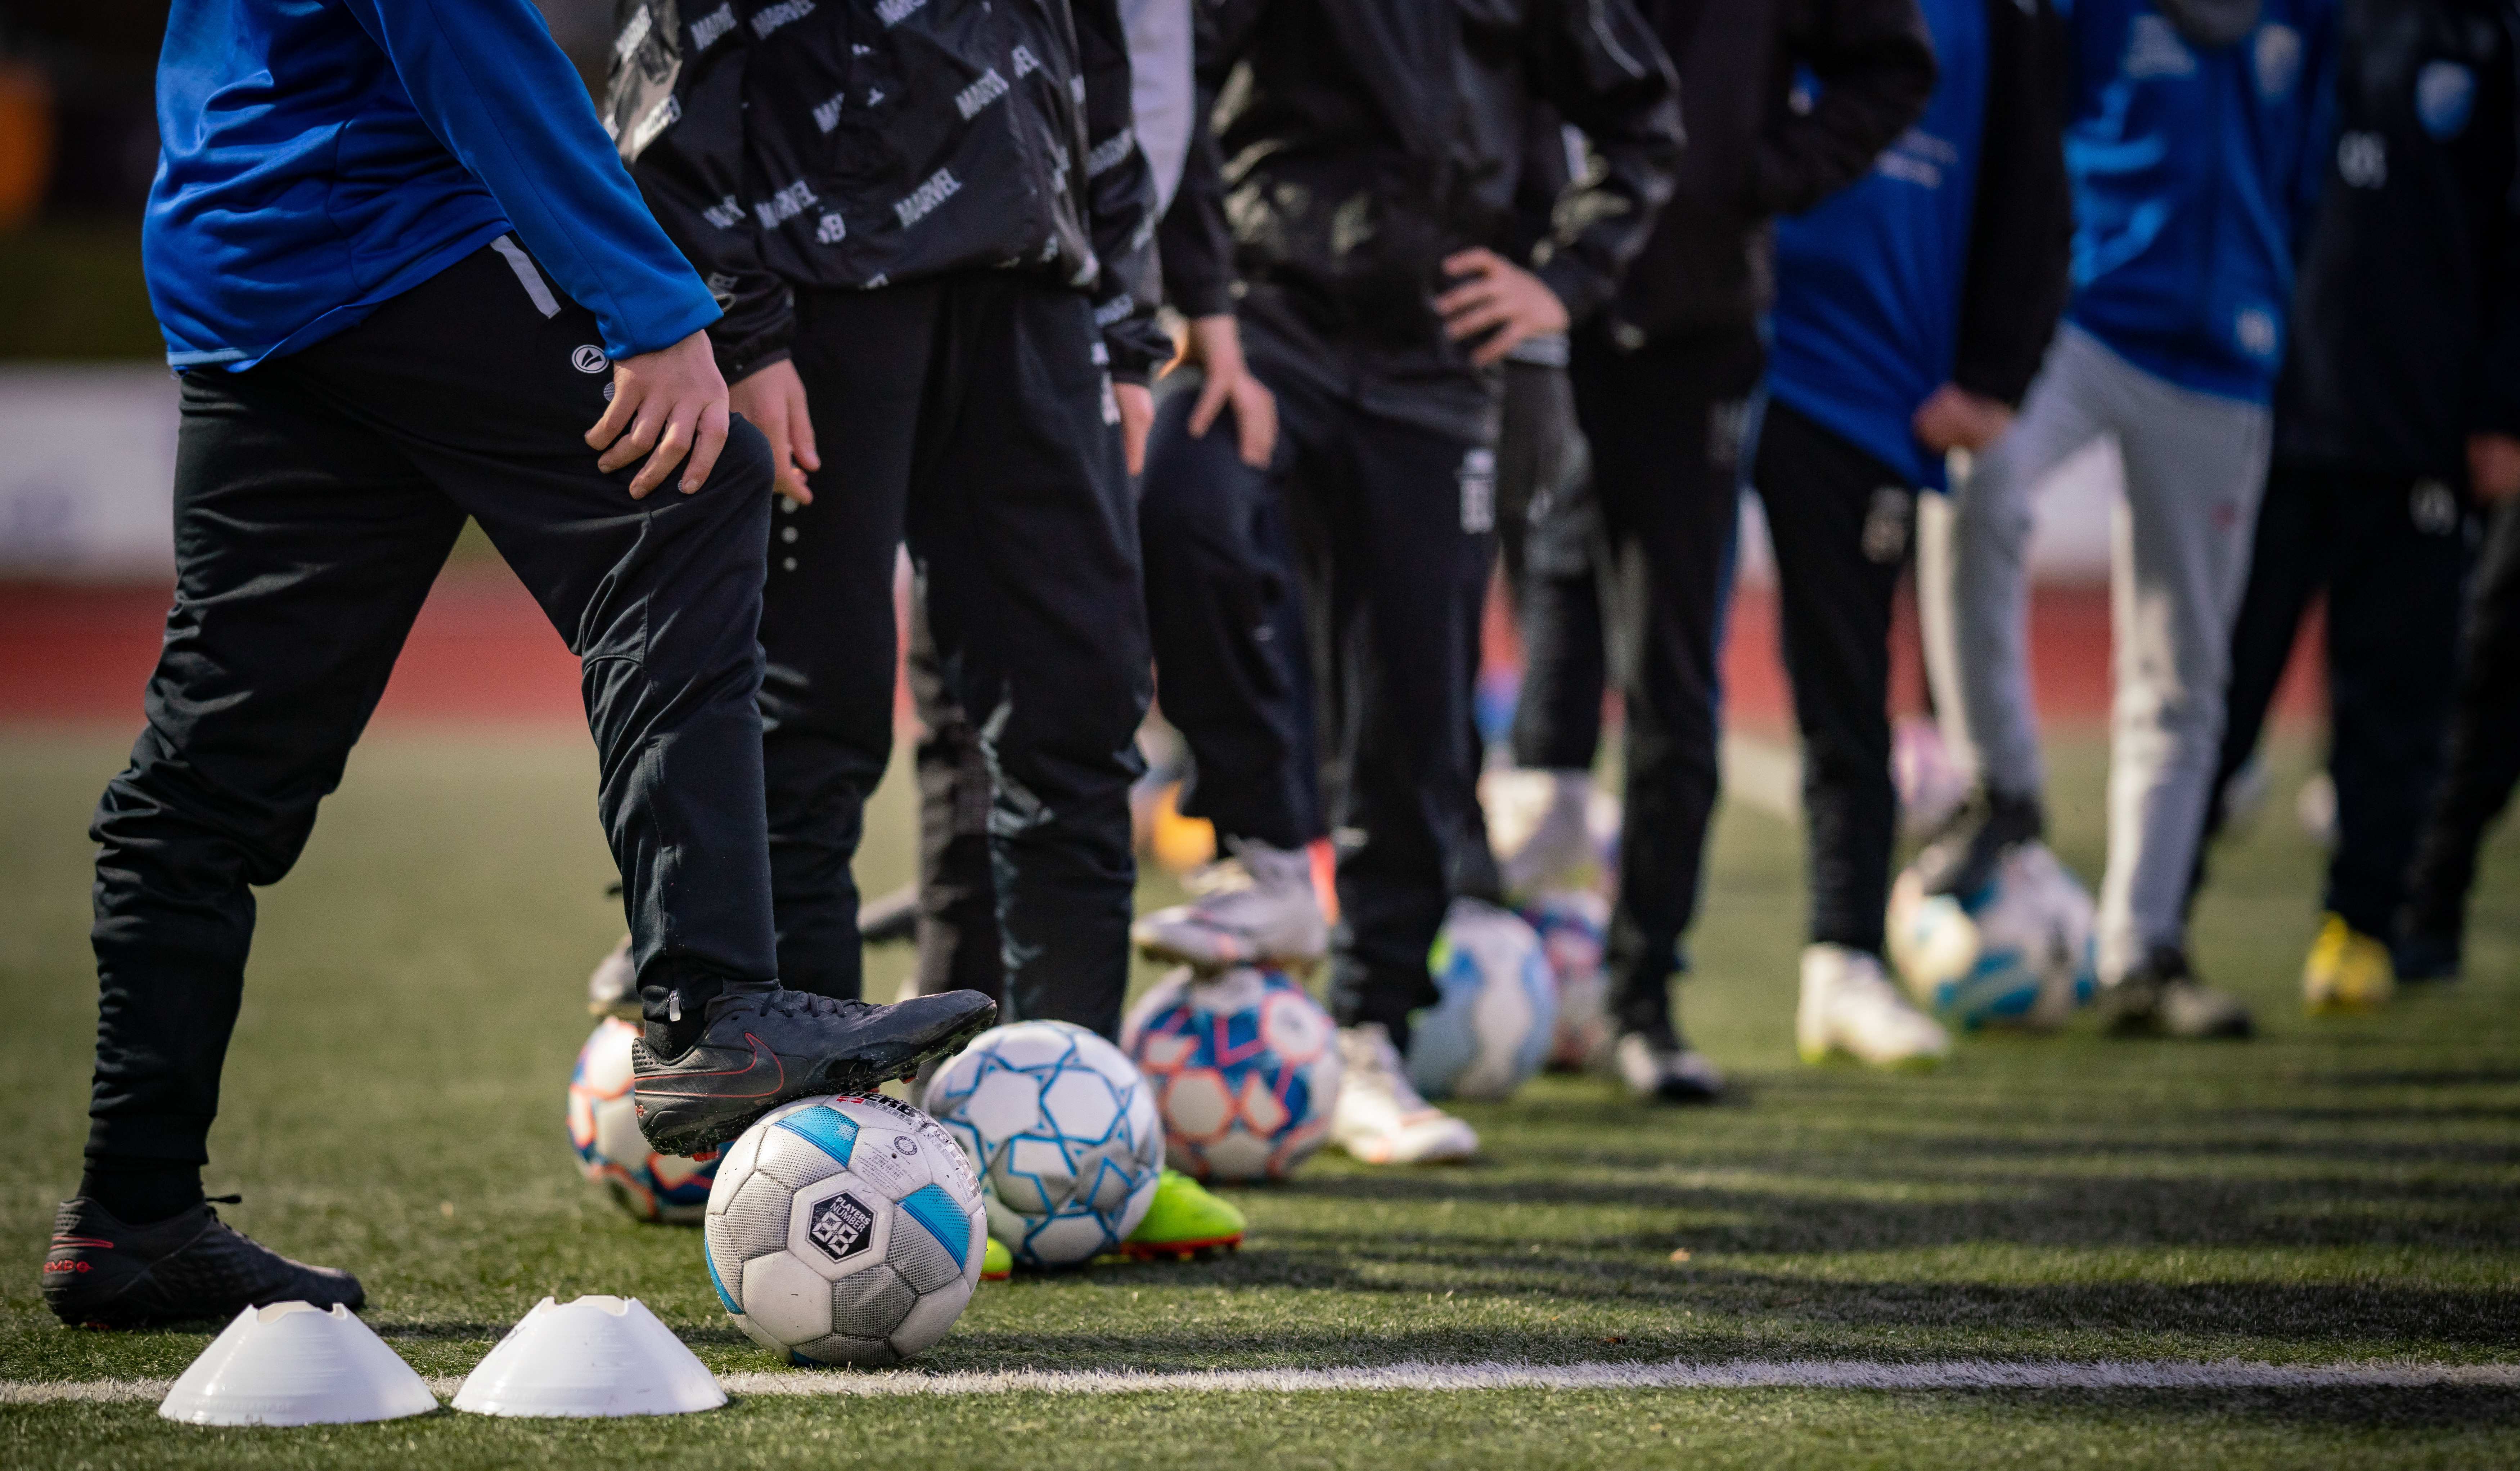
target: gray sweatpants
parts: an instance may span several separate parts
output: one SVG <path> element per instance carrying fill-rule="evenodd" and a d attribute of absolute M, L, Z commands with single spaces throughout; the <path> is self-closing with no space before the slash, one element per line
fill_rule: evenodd
<path fill-rule="evenodd" d="M 2188 391 L 2136 367 L 2073 326 L 2062 327 L 2014 425 L 1957 486 L 1947 544 L 1920 547 L 1930 672 L 1949 746 L 1993 788 L 2035 795 L 2045 784 L 2027 654 L 2028 552 L 2036 488 L 2060 464 L 2101 435 L 2115 438 L 2125 469 L 2125 494 L 2112 519 L 2113 732 L 2106 868 L 2097 908 L 2098 970 L 2104 983 L 2117 981 L 2157 945 L 2182 943 L 2182 896 L 2214 773 L 2224 717 L 2230 632 L 2245 587 L 2253 527 L 2270 452 L 2271 412 L 2264 406 Z"/>

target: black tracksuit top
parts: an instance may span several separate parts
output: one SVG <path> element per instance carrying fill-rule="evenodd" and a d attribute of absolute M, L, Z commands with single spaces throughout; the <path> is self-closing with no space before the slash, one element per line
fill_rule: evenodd
<path fill-rule="evenodd" d="M 792 289 L 872 289 L 958 271 L 1002 268 L 1030 272 L 1089 294 L 1117 377 L 1141 379 L 1171 347 L 1154 322 L 1153 181 L 1134 138 L 1128 55 L 1115 0 L 621 0 L 604 119 L 653 212 L 709 284 L 727 313 L 710 334 L 729 381 L 784 358 L 793 326 Z"/>
<path fill-rule="evenodd" d="M 2519 129 L 2520 16 L 2508 0 L 2346 0 L 2340 19 L 2334 142 L 2295 293 L 2291 345 L 2276 395 L 2276 454 L 2287 462 L 2398 476 L 2434 476 L 2463 482 L 2465 438 L 2482 431 L 2520 436 L 2520 161 Z"/>
<path fill-rule="evenodd" d="M 1199 0 L 1198 61 L 1202 89 L 1218 96 L 1214 146 L 1195 146 L 1161 239 L 1166 286 L 1186 312 L 1222 309 L 1234 275 L 1271 292 L 1324 332 L 1396 351 L 1457 360 L 1431 301 L 1447 285 L 1441 261 L 1471 246 L 1510 253 L 1515 243 L 1515 197 L 1535 103 L 1545 103 L 1587 135 L 1595 166 L 1558 200 L 1555 231 L 1528 260 L 1579 322 L 1606 302 L 1668 192 L 1682 141 L 1670 64 L 1628 0 Z"/>
<path fill-rule="evenodd" d="M 1775 215 L 1803 211 L 1863 175 L 1883 150 L 1924 112 L 1937 78 L 1933 51 L 1913 0 L 1639 0 L 1639 5 L 1677 67 L 1688 144 L 1672 197 L 1609 311 L 1613 339 L 1625 347 L 1672 334 L 1748 331 L 1773 297 L 1773 259 L 1767 224 Z M 1822 86 L 1808 111 L 1797 110 L 1793 99 L 1795 68 L 1806 67 Z"/>

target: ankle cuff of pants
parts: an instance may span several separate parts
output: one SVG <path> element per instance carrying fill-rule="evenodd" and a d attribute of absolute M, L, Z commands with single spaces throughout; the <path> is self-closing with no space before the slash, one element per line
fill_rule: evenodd
<path fill-rule="evenodd" d="M 212 1121 L 210 1116 L 163 1115 L 107 1115 L 93 1117 L 84 1154 L 85 1169 L 139 1170 L 177 1169 L 197 1170 L 207 1163 L 205 1142 Z"/>

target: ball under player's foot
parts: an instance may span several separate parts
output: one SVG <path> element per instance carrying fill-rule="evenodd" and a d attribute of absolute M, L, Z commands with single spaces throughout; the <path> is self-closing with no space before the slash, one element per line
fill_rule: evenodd
<path fill-rule="evenodd" d="M 2037 796 L 1980 788 L 1971 795 L 1941 833 L 1919 854 L 1915 863 L 1927 895 L 1948 895 L 1965 901 L 1983 890 L 1996 873 L 2006 851 L 2021 844 L 2044 837 L 2044 812 Z"/>
<path fill-rule="evenodd" d="M 765 1111 L 798 1097 L 872 1091 L 885 1081 L 912 1078 L 926 1061 L 952 1053 L 993 1023 L 997 1004 L 976 991 L 955 990 L 885 1005 L 831 998 L 773 987 L 724 993 L 710 1000 L 698 1040 L 676 1057 L 657 1057 L 648 1036 L 633 1043 L 634 1099 L 642 1130 L 658 1153 L 689 1156 L 734 1139 Z"/>
<path fill-rule="evenodd" d="M 1365 1023 L 1339 1031 L 1344 1076 L 1329 1131 L 1329 1141 L 1364 1163 L 1399 1165 L 1462 1161 L 1474 1157 L 1478 1149 L 1478 1138 L 1470 1125 L 1428 1104 L 1412 1083 L 1385 1028 L 1380 1023 Z"/>
<path fill-rule="evenodd" d="M 2306 1012 L 2312 1015 L 2377 1010 L 2388 1003 L 2397 988 L 2393 958 L 2388 945 L 2376 938 L 2354 929 L 2340 914 L 2328 912 L 2306 959 L 2302 980 Z"/>
<path fill-rule="evenodd" d="M 2098 1005 L 2113 1035 L 2195 1039 L 2243 1039 L 2253 1035 L 2254 1024 L 2246 1005 L 2236 997 L 2195 980 L 2184 952 L 2172 945 L 2157 946 L 2142 962 L 2117 982 L 2103 987 Z"/>
<path fill-rule="evenodd" d="M 982 1281 L 1006 1281 L 1012 1275 L 1012 1258 L 1011 1249 L 995 1236 L 989 1236 L 986 1240 L 981 1277 Z"/>
<path fill-rule="evenodd" d="M 1190 873 L 1184 882 L 1193 896 L 1190 902 L 1151 913 L 1137 921 L 1130 932 L 1134 943 L 1150 958 L 1210 970 L 1238 965 L 1309 966 L 1322 958 L 1327 946 L 1327 927 L 1313 883 L 1311 855 L 1303 849 L 1282 849 L 1252 840 L 1232 840 L 1233 855 Z"/>
<path fill-rule="evenodd" d="M 1932 1067 L 1948 1054 L 1952 1040 L 1942 1025 L 1916 1009 L 1889 979 L 1878 957 L 1851 947 L 1826 943 L 1808 945 L 1802 954 L 1796 1031 L 1798 1052 L 1806 1063 L 1818 1063 L 1841 1054 L 1874 1067 Z"/>
<path fill-rule="evenodd" d="M 356 1310 L 365 1303 L 358 1279 L 344 1271 L 301 1264 L 270 1251 L 221 1221 L 211 1204 L 200 1203 L 168 1218 L 135 1226 L 125 1223 L 84 1196 L 61 1203 L 40 1278 L 45 1303 L 65 1324 L 121 1328 L 175 1321 L 226 1319 L 248 1308 L 292 1301 Z"/>
<path fill-rule="evenodd" d="M 1639 1100 L 1680 1104 L 1708 1103 L 1721 1099 L 1727 1086 L 1723 1075 L 1704 1054 L 1689 1046 L 1671 1024 L 1621 1033 L 1611 1049 L 1612 1065 L 1631 1095 Z"/>
<path fill-rule="evenodd" d="M 1203 1251 L 1238 1249 L 1247 1223 L 1243 1213 L 1230 1202 L 1210 1192 L 1187 1174 L 1168 1169 L 1162 1171 L 1148 1212 L 1121 1248 L 1126 1256 L 1141 1259 L 1167 1258 L 1188 1259 Z"/>

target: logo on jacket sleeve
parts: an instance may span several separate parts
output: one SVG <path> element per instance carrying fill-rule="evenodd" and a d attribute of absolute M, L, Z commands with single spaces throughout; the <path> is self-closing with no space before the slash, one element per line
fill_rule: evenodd
<path fill-rule="evenodd" d="M 2447 61 L 2435 61 L 2421 68 L 2415 82 L 2415 102 L 2418 118 L 2427 132 L 2438 141 L 2448 141 L 2459 135 L 2467 124 L 2473 105 L 2475 86 L 2473 74 L 2466 66 Z"/>
<path fill-rule="evenodd" d="M 571 365 L 579 372 L 592 375 L 605 373 L 610 366 L 609 360 L 600 346 L 591 344 L 579 345 L 571 354 Z"/>

